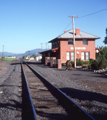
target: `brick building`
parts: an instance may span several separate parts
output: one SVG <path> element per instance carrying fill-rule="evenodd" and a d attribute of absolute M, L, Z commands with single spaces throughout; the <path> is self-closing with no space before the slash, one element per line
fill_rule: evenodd
<path fill-rule="evenodd" d="M 61 59 L 61 63 L 65 63 L 68 59 L 69 60 L 73 61 L 74 60 L 74 56 L 73 39 L 73 29 L 72 29 L 68 31 L 63 31 L 65 32 L 54 39 L 48 42 L 51 43 L 52 43 L 52 49 L 45 51 L 41 52 L 42 56 L 42 61 L 44 64 L 45 60 L 45 57 L 56 57 L 56 59 Z M 100 38 L 96 36 L 82 31 L 81 32 L 79 28 L 76 28 L 75 33 L 75 43 L 76 53 L 76 57 L 77 59 L 81 58 L 80 59 L 85 61 L 91 59 L 91 58 L 94 59 L 96 58 L 95 53 L 95 40 Z"/>

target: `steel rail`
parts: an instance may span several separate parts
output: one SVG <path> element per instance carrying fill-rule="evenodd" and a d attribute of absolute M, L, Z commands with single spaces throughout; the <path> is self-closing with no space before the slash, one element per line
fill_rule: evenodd
<path fill-rule="evenodd" d="M 84 110 L 77 104 L 64 93 L 50 82 L 43 76 L 33 68 L 24 61 L 23 61 L 28 67 L 42 79 L 44 80 L 44 83 L 45 81 L 48 85 L 49 86 L 50 84 L 51 88 L 53 88 L 55 92 L 56 90 L 57 95 L 59 92 L 60 96 L 57 97 L 60 97 L 61 100 L 64 100 L 62 101 L 66 103 L 64 104 L 66 104 L 70 107 L 75 106 L 78 110 L 78 112 L 79 110 L 84 118 L 82 119 L 89 120 L 95 120 L 95 118 L 94 118 Z M 61 98 L 62 98 L 63 99 L 61 99 Z"/>
<path fill-rule="evenodd" d="M 27 81 L 27 79 L 23 68 L 22 61 L 21 63 L 21 67 L 23 75 L 25 82 L 27 90 L 30 103 L 31 111 L 32 111 L 32 115 L 33 119 L 32 117 L 33 120 L 37 120 L 37 117 L 35 109 L 33 103 L 32 99 L 29 88 Z"/>

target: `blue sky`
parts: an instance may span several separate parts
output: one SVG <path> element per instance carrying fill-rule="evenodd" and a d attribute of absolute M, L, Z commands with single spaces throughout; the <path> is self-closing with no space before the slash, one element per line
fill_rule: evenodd
<path fill-rule="evenodd" d="M 67 16 L 69 16 L 75 15 L 73 16 L 78 16 L 78 18 L 75 18 L 75 28 L 79 28 L 83 31 L 97 36 L 101 38 L 101 39 L 96 40 L 96 47 L 99 46 L 106 46 L 103 42 L 104 38 L 106 35 L 105 30 L 107 26 L 107 10 L 105 10 L 96 14 L 91 15 L 86 17 L 79 18 L 79 17 L 99 11 L 105 9 L 107 9 L 107 0 L 0 0 L 0 52 L 2 52 L 3 46 L 4 44 L 4 51 L 15 53 L 23 53 L 28 50 L 32 50 L 37 48 L 41 48 L 41 43 L 43 43 L 43 47 L 45 50 L 46 46 L 46 43 L 64 32 L 64 30 L 68 30 L 72 28 L 72 19 Z M 49 43 L 48 46 L 50 46 Z"/>

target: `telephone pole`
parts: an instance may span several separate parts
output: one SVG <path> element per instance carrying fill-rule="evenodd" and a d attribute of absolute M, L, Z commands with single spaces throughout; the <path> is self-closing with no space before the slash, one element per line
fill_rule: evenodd
<path fill-rule="evenodd" d="M 72 18 L 73 24 L 73 41 L 74 53 L 74 68 L 76 68 L 76 54 L 75 43 L 75 39 L 74 26 L 74 18 L 77 18 L 79 16 L 67 16 L 71 18 Z"/>
<path fill-rule="evenodd" d="M 3 59 L 4 53 L 4 44 L 3 46 L 2 57 Z"/>
<path fill-rule="evenodd" d="M 49 43 L 46 43 L 46 51 L 47 49 L 47 44 Z"/>
<path fill-rule="evenodd" d="M 44 43 L 41 43 L 41 48 L 43 52 L 43 48 L 42 44 Z"/>

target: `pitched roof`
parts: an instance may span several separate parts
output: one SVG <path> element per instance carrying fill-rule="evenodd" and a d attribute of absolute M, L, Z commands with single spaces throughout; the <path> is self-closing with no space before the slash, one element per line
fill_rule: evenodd
<path fill-rule="evenodd" d="M 80 38 L 84 39 L 82 38 L 93 39 L 100 39 L 100 37 L 94 35 L 81 31 L 80 30 L 80 35 L 76 35 L 76 32 L 75 35 L 76 40 L 77 39 L 82 39 Z M 48 42 L 50 42 L 56 39 L 62 39 L 60 38 L 65 39 L 67 39 L 65 38 L 69 39 L 73 38 L 73 29 L 70 29 L 70 30 L 60 35 L 54 39 L 50 41 Z"/>

